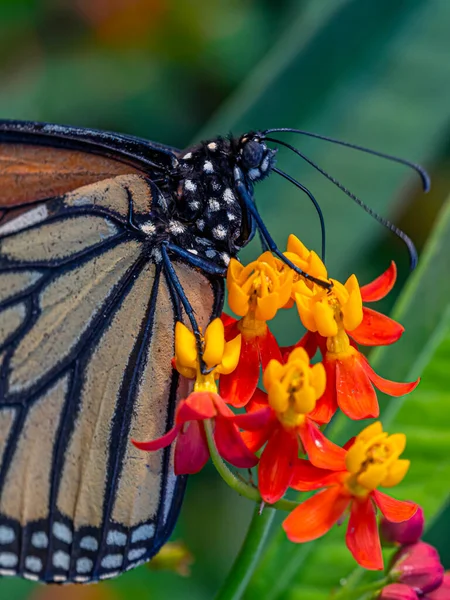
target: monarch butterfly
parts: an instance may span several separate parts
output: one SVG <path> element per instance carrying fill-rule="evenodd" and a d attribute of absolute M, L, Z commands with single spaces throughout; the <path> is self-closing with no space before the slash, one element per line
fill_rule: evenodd
<path fill-rule="evenodd" d="M 177 519 L 186 480 L 173 474 L 173 455 L 168 451 L 141 453 L 129 443 L 129 439 L 154 439 L 171 428 L 176 402 L 188 392 L 187 385 L 171 367 L 175 320 L 189 320 L 196 333 L 222 311 L 223 279 L 228 261 L 259 232 L 264 245 L 283 258 L 259 215 L 253 200 L 253 185 L 274 170 L 314 197 L 299 183 L 275 166 L 275 151 L 266 144 L 271 141 L 299 150 L 269 136 L 281 128 L 246 134 L 238 138 L 218 138 L 183 151 L 133 137 L 91 130 L 27 122 L 0 121 L 0 575 L 17 575 L 46 582 L 88 582 L 113 577 L 150 559 L 168 538 Z M 427 183 L 419 166 L 385 155 L 415 168 Z M 409 238 L 396 230 L 414 252 Z"/>

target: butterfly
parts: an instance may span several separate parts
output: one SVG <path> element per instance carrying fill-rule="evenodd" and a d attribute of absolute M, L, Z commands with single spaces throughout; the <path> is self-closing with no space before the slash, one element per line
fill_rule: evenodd
<path fill-rule="evenodd" d="M 269 136 L 281 128 L 207 141 L 183 151 L 138 138 L 93 130 L 28 122 L 0 121 L 0 575 L 18 575 L 34 581 L 82 583 L 112 578 L 149 560 L 169 538 L 178 516 L 186 482 L 184 477 L 175 477 L 171 450 L 143 454 L 130 443 L 131 439 L 156 439 L 172 426 L 176 403 L 189 393 L 189 384 L 172 369 L 175 321 L 185 321 L 197 335 L 223 309 L 225 268 L 258 231 L 263 245 L 284 260 L 261 218 L 254 201 L 254 184 L 275 171 L 305 191 L 321 213 L 310 191 L 275 166 L 275 151 L 267 143 L 276 142 L 305 157 L 290 145 Z M 381 154 L 414 167 L 426 182 L 420 166 Z M 410 239 L 396 229 L 412 250 Z"/>

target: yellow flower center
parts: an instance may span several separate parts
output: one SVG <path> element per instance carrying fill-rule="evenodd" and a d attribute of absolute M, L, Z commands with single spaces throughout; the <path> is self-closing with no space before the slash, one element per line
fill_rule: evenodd
<path fill-rule="evenodd" d="M 216 381 L 220 374 L 229 374 L 236 368 L 239 360 L 241 344 L 241 335 L 225 343 L 223 323 L 218 317 L 209 324 L 201 341 L 201 358 L 208 372 L 202 373 L 200 356 L 196 338 L 192 332 L 181 322 L 176 322 L 175 333 L 175 366 L 178 372 L 189 379 L 195 379 L 194 391 L 205 391 L 217 393 Z"/>
<path fill-rule="evenodd" d="M 325 371 L 321 362 L 310 367 L 308 355 L 303 348 L 296 348 L 291 353 L 286 364 L 282 364 L 275 360 L 271 360 L 264 372 L 264 384 L 268 393 L 268 402 L 276 413 L 279 421 L 288 429 L 294 428 L 303 424 L 306 415 L 312 411 L 315 407 L 317 399 L 321 397 L 325 389 Z"/>
<path fill-rule="evenodd" d="M 406 437 L 403 433 L 390 435 L 382 430 L 382 424 L 378 421 L 363 430 L 356 438 L 354 443 L 347 453 L 346 458 L 346 465 L 349 475 L 345 483 L 348 490 L 354 496 L 365 496 L 379 486 L 390 487 L 398 484 L 405 476 L 410 464 L 408 460 L 400 460 L 399 457 L 402 453 L 406 444 Z"/>

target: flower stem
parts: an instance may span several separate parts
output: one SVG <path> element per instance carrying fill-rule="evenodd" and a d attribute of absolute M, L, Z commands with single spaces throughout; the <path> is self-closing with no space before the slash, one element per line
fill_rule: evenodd
<path fill-rule="evenodd" d="M 266 540 L 275 514 L 275 509 L 270 507 L 266 507 L 260 513 L 260 507 L 256 504 L 250 526 L 240 551 L 221 589 L 217 595 L 215 600 L 240 600 L 254 571 Z"/>
<path fill-rule="evenodd" d="M 258 490 L 254 487 L 236 477 L 228 467 L 220 455 L 214 441 L 212 424 L 210 420 L 205 420 L 204 423 L 209 450 L 212 462 L 222 478 L 227 484 L 231 488 L 241 495 L 255 502 L 259 503 L 263 502 Z M 286 499 L 282 499 L 270 506 L 274 508 L 290 512 L 300 504 Z"/>
<path fill-rule="evenodd" d="M 364 585 L 348 590 L 344 586 L 337 594 L 333 595 L 333 600 L 358 600 L 370 592 L 379 592 L 384 587 L 391 582 L 390 576 L 388 576 L 380 580 Z"/>

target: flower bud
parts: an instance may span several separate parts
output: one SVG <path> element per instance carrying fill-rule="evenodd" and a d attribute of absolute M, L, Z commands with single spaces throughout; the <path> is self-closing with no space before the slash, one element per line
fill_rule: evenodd
<path fill-rule="evenodd" d="M 397 544 L 401 545 L 414 544 L 419 541 L 422 535 L 424 527 L 424 516 L 423 509 L 419 506 L 417 510 L 409 520 L 403 522 L 395 523 L 383 518 L 380 524 L 380 531 L 383 541 L 392 544 Z"/>
<path fill-rule="evenodd" d="M 418 600 L 418 597 L 416 593 L 412 588 L 404 584 L 394 583 L 388 585 L 384 587 L 379 596 L 379 600 Z"/>
<path fill-rule="evenodd" d="M 421 600 L 448 600 L 450 597 L 450 573 L 447 572 L 444 576 L 442 584 L 437 588 L 430 593 L 423 596 Z"/>
<path fill-rule="evenodd" d="M 440 561 L 439 555 L 436 549 L 430 545 L 423 542 L 418 543 L 405 546 L 398 551 L 393 559 L 393 565 L 391 571 L 391 576 L 399 583 L 403 583 L 411 587 L 419 594 L 425 594 L 434 590 L 443 583 L 444 569 Z"/>

